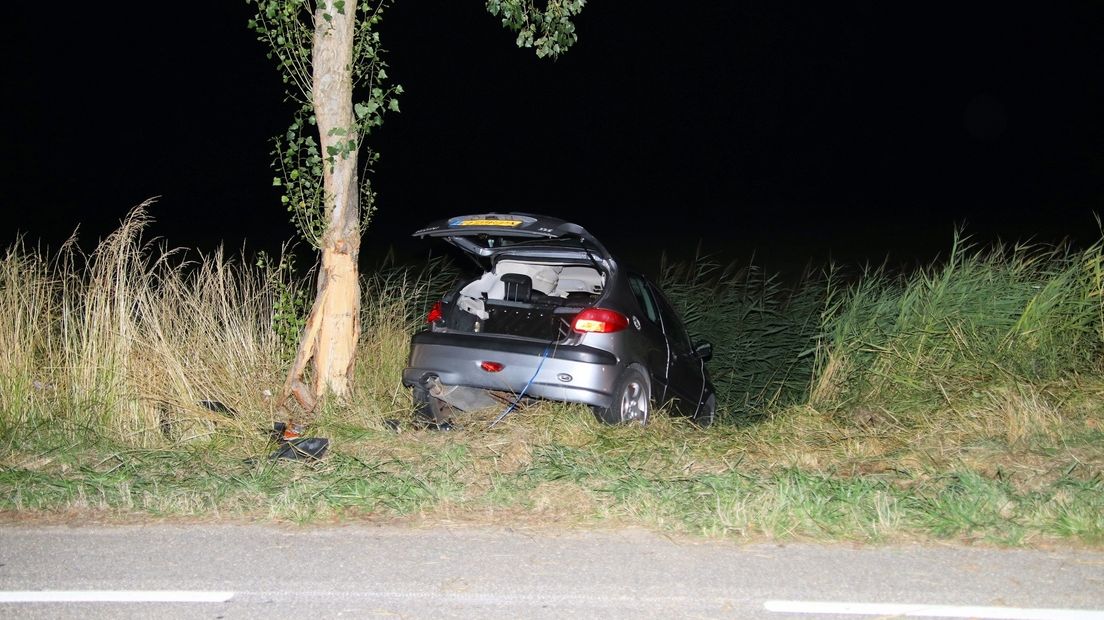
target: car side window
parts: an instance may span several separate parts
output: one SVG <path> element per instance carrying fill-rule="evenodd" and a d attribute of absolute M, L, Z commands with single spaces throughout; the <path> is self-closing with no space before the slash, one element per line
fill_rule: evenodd
<path fill-rule="evenodd" d="M 690 337 L 677 313 L 673 308 L 665 297 L 657 290 L 655 296 L 658 301 L 659 308 L 663 321 L 663 328 L 673 348 L 682 353 L 689 352 L 692 348 Z"/>
<path fill-rule="evenodd" d="M 629 274 L 630 287 L 639 305 L 644 312 L 648 320 L 659 325 L 659 315 L 656 307 L 656 303 L 643 278 L 634 274 Z"/>

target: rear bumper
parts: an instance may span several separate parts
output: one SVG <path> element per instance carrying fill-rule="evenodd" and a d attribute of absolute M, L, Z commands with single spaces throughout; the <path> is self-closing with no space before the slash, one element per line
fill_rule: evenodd
<path fill-rule="evenodd" d="M 519 394 L 529 383 L 526 396 L 606 407 L 610 404 L 614 385 L 620 374 L 618 360 L 612 353 L 586 346 L 565 346 L 475 334 L 420 332 L 413 337 L 409 362 L 402 375 L 403 385 L 410 386 L 424 384 L 435 375 L 443 385 L 457 385 Z M 493 361 L 504 365 L 500 372 L 488 372 L 479 367 L 482 361 Z"/>

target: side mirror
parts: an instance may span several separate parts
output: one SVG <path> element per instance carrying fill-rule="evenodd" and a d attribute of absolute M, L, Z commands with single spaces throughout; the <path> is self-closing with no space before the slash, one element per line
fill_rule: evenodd
<path fill-rule="evenodd" d="M 713 353 L 713 346 L 709 341 L 704 341 L 694 345 L 694 352 L 696 356 L 704 362 L 711 360 Z"/>

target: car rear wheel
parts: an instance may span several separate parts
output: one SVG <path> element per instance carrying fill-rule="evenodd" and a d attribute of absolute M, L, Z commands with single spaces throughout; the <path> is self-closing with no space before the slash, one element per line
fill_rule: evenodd
<path fill-rule="evenodd" d="M 646 376 L 641 370 L 635 367 L 630 367 L 625 370 L 618 381 L 613 392 L 613 399 L 609 407 L 595 407 L 595 413 L 599 420 L 607 424 L 636 424 L 643 425 L 647 423 L 651 408 L 650 385 Z"/>
<path fill-rule="evenodd" d="M 427 388 L 415 385 L 412 389 L 413 412 L 415 425 L 432 428 L 449 428 L 454 411 L 452 407 L 443 401 L 430 395 Z"/>

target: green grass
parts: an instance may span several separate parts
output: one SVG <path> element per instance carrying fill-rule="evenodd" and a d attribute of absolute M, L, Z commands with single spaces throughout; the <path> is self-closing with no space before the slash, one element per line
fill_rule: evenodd
<path fill-rule="evenodd" d="M 805 401 L 813 375 L 817 337 L 829 292 L 830 276 L 806 273 L 796 285 L 785 285 L 775 276 L 765 274 L 753 265 L 720 265 L 710 257 L 698 255 L 690 262 L 663 263 L 659 284 L 682 315 L 695 341 L 710 341 L 714 346 L 714 358 L 710 363 L 710 371 L 717 392 L 718 410 L 731 422 L 747 423 L 768 412 Z"/>
<path fill-rule="evenodd" d="M 306 523 L 339 520 L 500 523 L 541 527 L 644 527 L 705 537 L 885 541 L 936 539 L 1014 545 L 1060 542 L 1088 545 L 1104 544 L 1104 291 L 1100 245 L 1084 250 L 1024 247 L 977 249 L 957 240 L 946 260 L 910 274 L 871 270 L 850 278 L 838 269 L 788 286 L 749 267 L 722 267 L 704 259 L 664 268 L 663 284 L 697 336 L 712 340 L 722 423 L 704 431 L 679 418 L 657 415 L 645 429 L 601 426 L 587 408 L 546 402 L 514 413 L 493 430 L 487 427 L 495 411 L 475 412 L 458 432 L 431 432 L 411 428 L 409 394 L 398 384 L 411 333 L 456 272 L 445 262 L 407 268 L 389 262 L 366 276 L 356 394 L 346 403 L 329 402 L 311 423 L 312 434 L 331 438 L 331 449 L 321 462 L 272 461 L 267 431 L 276 415 L 268 392 L 279 392 L 287 366 L 278 323 L 287 319 L 289 293 L 310 286 L 247 260 L 176 252 L 142 242 L 145 217 L 140 210 L 88 257 L 70 245 L 51 255 L 15 243 L 0 262 L 0 510 L 10 518 L 151 518 L 276 520 Z M 233 415 L 206 410 L 197 401 L 214 398 L 235 409 Z"/>
<path fill-rule="evenodd" d="M 1065 540 L 1085 544 L 1104 543 L 1104 489 L 1097 438 L 1082 438 L 1081 451 L 1043 457 L 1036 446 L 1019 455 L 995 446 L 978 450 L 972 458 L 926 463 L 900 448 L 880 456 L 847 457 L 833 444 L 845 441 L 841 429 L 821 429 L 836 436 L 780 450 L 780 445 L 800 440 L 781 436 L 819 422 L 811 412 L 808 419 L 750 431 L 726 426 L 703 432 L 674 420 L 661 419 L 645 430 L 602 427 L 582 408 L 546 404 L 518 414 L 503 429 L 487 430 L 482 424 L 451 433 L 370 431 L 342 434 L 323 420 L 318 431 L 334 440 L 332 451 L 321 463 L 268 461 L 269 444 L 210 441 L 155 450 L 113 446 L 105 437 L 82 445 L 42 436 L 38 447 L 10 451 L 0 475 L 0 510 L 23 514 L 98 515 L 283 520 L 301 523 L 350 519 L 426 523 L 459 521 L 527 526 L 648 527 L 663 531 L 714 537 L 876 541 L 881 542 L 924 539 L 965 540 L 1017 545 Z M 1006 461 L 1006 469 L 980 466 L 994 459 Z M 1095 462 L 1084 461 L 1095 450 Z"/>
<path fill-rule="evenodd" d="M 919 418 L 946 410 L 976 409 L 989 406 L 993 393 L 1026 385 L 1036 394 L 1052 384 L 1073 376 L 1099 376 L 1102 348 L 1101 245 L 1077 253 L 1062 249 L 1020 247 L 973 251 L 957 241 L 945 263 L 897 278 L 880 272 L 867 273 L 858 285 L 846 289 L 830 301 L 824 324 L 825 340 L 812 401 L 823 407 L 889 409 L 902 421 L 919 423 Z"/>

